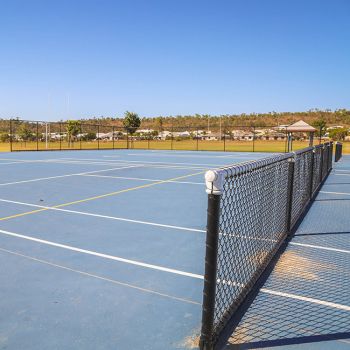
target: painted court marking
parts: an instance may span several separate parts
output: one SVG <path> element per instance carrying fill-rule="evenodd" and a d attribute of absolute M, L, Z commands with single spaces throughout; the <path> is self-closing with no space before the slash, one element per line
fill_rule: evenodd
<path fill-rule="evenodd" d="M 101 253 L 94 251 L 80 248 L 50 241 L 41 239 L 4 230 L 0 230 L 2 234 L 35 242 L 68 250 L 89 255 L 95 256 L 106 259 L 120 262 L 128 264 L 146 268 L 179 275 L 199 279 L 203 279 L 203 275 L 196 274 L 174 269 L 133 260 L 107 254 Z"/>
<path fill-rule="evenodd" d="M 126 160 L 128 161 L 116 159 L 115 160 L 109 161 L 109 163 L 116 162 L 138 163 L 147 164 L 157 164 L 157 165 L 161 164 L 165 166 L 178 165 L 182 165 L 199 167 L 202 168 L 202 166 L 207 167 L 216 167 L 214 168 L 225 166 L 225 165 L 212 164 L 202 163 L 193 163 L 173 162 L 164 162 L 154 161 Z M 74 159 L 76 158 L 58 158 L 64 160 Z M 101 159 L 82 159 L 85 160 L 95 160 L 99 161 Z M 106 157 L 110 157 L 108 156 L 103 156 Z"/>
<path fill-rule="evenodd" d="M 129 166 L 114 168 L 85 172 L 77 173 L 62 175 L 47 177 L 18 181 L 5 183 L 0 183 L 0 186 L 5 186 L 9 185 L 25 183 L 41 181 L 46 180 L 61 178 L 68 177 L 83 175 L 98 173 L 108 171 L 118 170 L 131 168 L 135 168 L 142 167 L 141 165 L 137 166 L 133 166 Z"/>
<path fill-rule="evenodd" d="M 117 179 L 121 179 L 132 180 L 141 181 L 154 182 L 163 181 L 160 179 L 154 179 L 142 178 L 128 177 L 116 176 L 100 175 L 88 174 L 84 173 L 86 174 L 81 174 L 79 175 L 90 177 L 108 178 Z M 199 185 L 204 186 L 204 181 L 202 182 L 198 182 L 180 181 L 167 181 L 170 183 L 189 184 Z"/>
<path fill-rule="evenodd" d="M 343 192 L 339 192 L 323 191 L 319 191 L 319 193 L 329 194 L 342 195 L 350 196 L 350 193 Z"/>
<path fill-rule="evenodd" d="M 89 160 L 75 160 L 77 161 L 69 160 L 65 160 L 61 158 L 57 161 L 50 161 L 47 163 L 62 164 L 68 164 L 89 165 L 108 165 L 108 166 L 120 164 L 128 164 L 126 165 L 134 164 L 134 162 L 129 160 L 125 161 L 121 161 L 117 163 L 115 162 L 117 161 L 109 162 L 111 161 L 107 162 L 92 160 L 88 161 Z M 156 168 L 161 168 L 182 169 L 192 169 L 196 170 L 201 169 L 206 169 L 202 166 L 187 166 L 171 165 L 176 163 L 154 164 L 147 162 L 141 162 L 141 161 L 137 163 L 145 167 Z"/>
<path fill-rule="evenodd" d="M 201 303 L 187 299 L 170 295 L 146 288 L 138 287 L 138 286 L 123 282 L 112 279 L 94 274 L 64 266 L 59 264 L 55 264 L 48 261 L 36 258 L 6 249 L 0 248 L 0 250 L 7 253 L 18 256 L 37 262 L 57 268 L 76 273 L 89 277 L 90 277 L 115 284 L 126 287 L 138 290 L 144 292 L 171 299 L 179 301 L 196 305 L 201 305 Z"/>
<path fill-rule="evenodd" d="M 115 161 L 84 161 L 83 159 L 71 158 L 65 159 L 67 158 L 56 158 L 58 159 L 38 160 L 29 161 L 23 160 L 19 160 L 16 162 L 11 163 L 14 164 L 37 163 L 60 164 L 85 165 L 109 165 L 107 166 L 116 165 L 130 165 L 135 163 L 135 161 L 125 160 Z M 145 162 L 138 161 L 138 165 L 146 166 L 152 168 L 163 168 L 186 169 L 190 170 L 191 169 L 195 170 L 206 169 L 202 166 L 186 166 L 173 165 L 174 163 L 170 163 L 156 164 L 152 165 L 152 162 L 148 162 L 144 163 Z M 1 165 L 6 163 L 0 163 Z"/>
<path fill-rule="evenodd" d="M 67 245 L 45 240 L 8 231 L 0 230 L 0 233 L 9 236 L 27 240 L 30 241 L 76 252 L 94 256 L 119 262 L 134 265 L 140 267 L 146 268 L 169 273 L 197 279 L 204 280 L 204 276 L 202 275 L 192 273 L 151 264 L 146 263 L 138 261 L 96 252 Z M 263 288 L 259 290 L 263 293 L 284 297 L 297 300 L 304 301 L 337 309 L 341 310 L 350 311 L 350 306 L 340 304 L 303 296 L 302 296 Z M 233 284 L 237 282 L 232 281 Z"/>
<path fill-rule="evenodd" d="M 41 209 L 57 211 L 75 214 L 88 216 L 119 221 L 148 225 L 167 228 L 171 229 L 205 233 L 206 231 L 204 230 L 179 226 L 163 224 L 145 221 L 129 219 L 125 218 L 110 216 L 79 211 L 47 206 L 43 206 L 35 204 L 9 200 L 4 199 L 0 199 L 0 203 L 1 202 L 16 204 L 26 206 L 41 208 Z"/>
<path fill-rule="evenodd" d="M 108 197 L 124 193 L 141 189 L 146 188 L 176 180 L 204 173 L 202 172 L 185 175 L 178 177 L 160 181 L 129 188 L 117 191 L 104 194 L 83 199 L 70 202 L 52 206 L 52 208 L 58 208 L 67 206 L 75 204 L 82 203 L 94 200 Z M 0 218 L 0 221 L 8 220 L 14 218 L 20 217 L 33 214 L 44 211 L 49 210 L 49 209 L 44 208 L 42 209 L 34 210 L 29 212 L 21 213 L 5 217 Z"/>
<path fill-rule="evenodd" d="M 307 244 L 294 242 L 291 242 L 288 244 L 293 245 L 300 246 L 304 247 L 315 248 L 315 249 L 331 251 L 342 253 L 350 254 L 350 251 L 348 250 L 341 249 L 335 248 L 327 247 L 316 245 Z"/>
<path fill-rule="evenodd" d="M 350 306 L 345 305 L 337 303 L 330 302 L 318 299 L 307 297 L 302 296 L 293 294 L 270 290 L 269 289 L 262 288 L 260 291 L 267 294 L 285 297 L 290 299 L 294 299 L 296 300 L 309 302 L 315 304 L 329 307 L 337 309 L 346 311 L 350 311 Z"/>

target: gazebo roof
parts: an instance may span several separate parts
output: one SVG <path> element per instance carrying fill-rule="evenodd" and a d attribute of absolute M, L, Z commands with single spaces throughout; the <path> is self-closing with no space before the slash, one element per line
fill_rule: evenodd
<path fill-rule="evenodd" d="M 301 120 L 287 127 L 286 130 L 289 132 L 315 132 L 316 130 L 316 129 L 305 122 Z"/>

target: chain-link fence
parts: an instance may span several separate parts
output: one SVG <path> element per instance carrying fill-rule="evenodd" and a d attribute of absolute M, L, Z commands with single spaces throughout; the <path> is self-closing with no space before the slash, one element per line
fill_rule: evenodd
<path fill-rule="evenodd" d="M 8 120 L 1 120 L 0 118 L 0 151 L 10 151 L 10 136 L 11 138 L 10 131 L 10 121 Z"/>
<path fill-rule="evenodd" d="M 287 239 L 294 232 L 332 167 L 332 142 L 319 146 L 307 148 L 297 152 L 274 156 L 261 160 L 244 163 L 206 173 L 206 181 L 208 197 L 208 214 L 202 326 L 200 344 L 202 349 L 219 349 L 225 342 L 237 323 L 242 312 L 242 306 L 257 289 L 257 282 Z"/>
<path fill-rule="evenodd" d="M 121 126 L 100 124 L 92 124 L 78 121 L 58 122 L 51 122 L 16 120 L 6 121 L 2 120 L 0 126 L 1 137 L 0 144 L 3 149 L 8 151 L 39 150 L 69 150 L 92 149 L 116 149 L 121 148 L 142 149 L 177 150 L 209 151 L 268 152 L 282 153 L 307 147 L 310 143 L 309 134 L 304 132 L 294 132 L 290 136 L 287 126 L 241 126 L 231 125 L 227 122 L 220 124 L 204 125 L 196 127 L 183 125 L 171 125 L 140 128 L 128 131 Z M 316 132 L 320 137 L 314 143 L 321 143 L 325 141 L 325 130 Z"/>

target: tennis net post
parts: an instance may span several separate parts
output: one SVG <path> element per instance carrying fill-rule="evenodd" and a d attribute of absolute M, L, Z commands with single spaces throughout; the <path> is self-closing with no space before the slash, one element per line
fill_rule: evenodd
<path fill-rule="evenodd" d="M 222 175 L 215 171 L 209 171 L 205 174 L 206 186 L 206 191 L 208 195 L 207 224 L 206 249 L 204 282 L 203 293 L 202 321 L 202 325 L 200 341 L 200 348 L 203 350 L 211 350 L 214 346 L 212 337 L 214 322 L 215 299 L 216 291 L 216 277 L 217 267 L 218 245 L 219 228 L 220 206 L 222 187 Z"/>

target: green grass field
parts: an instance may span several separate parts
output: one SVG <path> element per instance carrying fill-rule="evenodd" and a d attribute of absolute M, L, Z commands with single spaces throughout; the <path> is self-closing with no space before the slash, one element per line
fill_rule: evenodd
<path fill-rule="evenodd" d="M 184 150 L 217 151 L 256 152 L 285 152 L 285 141 L 265 141 L 257 140 L 253 143 L 252 141 L 208 141 L 186 140 L 176 141 L 167 140 L 165 141 L 145 140 L 139 141 L 129 141 L 129 149 L 135 149 Z M 126 140 L 113 141 L 89 141 L 75 142 L 69 146 L 67 142 L 48 142 L 48 150 L 57 150 L 102 149 L 116 149 L 127 148 L 127 144 Z M 46 146 L 45 142 L 16 142 L 12 144 L 13 151 L 36 150 L 45 150 Z M 293 150 L 301 149 L 308 146 L 308 142 L 302 141 L 293 141 Z M 10 152 L 10 143 L 0 143 L 0 151 L 5 152 Z M 343 154 L 350 154 L 350 142 L 343 142 Z"/>

